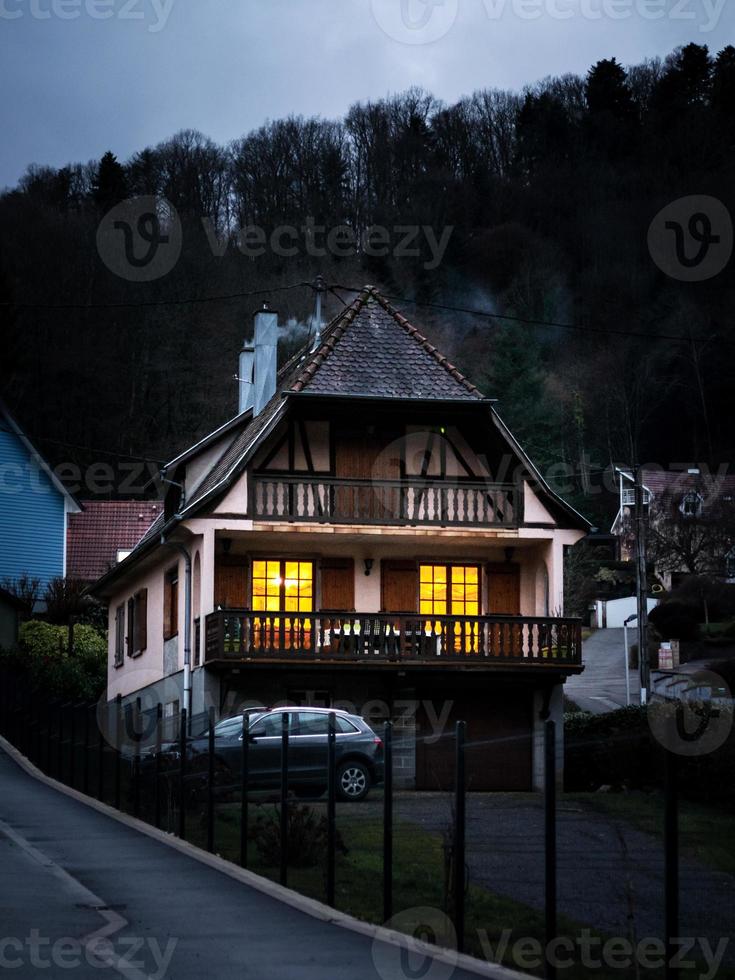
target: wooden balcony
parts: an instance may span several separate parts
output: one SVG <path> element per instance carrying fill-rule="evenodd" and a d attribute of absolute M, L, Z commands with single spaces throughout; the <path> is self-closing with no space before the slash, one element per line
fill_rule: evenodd
<path fill-rule="evenodd" d="M 581 622 L 576 619 L 545 617 L 485 616 L 446 616 L 427 618 L 416 615 L 392 614 L 265 613 L 240 610 L 220 610 L 206 617 L 206 662 L 262 661 L 304 663 L 317 662 L 374 665 L 392 664 L 434 667 L 448 665 L 488 668 L 496 664 L 572 668 L 581 666 Z"/>
<path fill-rule="evenodd" d="M 361 524 L 397 525 L 479 526 L 515 528 L 522 520 L 522 490 L 514 484 L 496 484 L 474 480 L 443 481 L 417 478 L 404 480 L 364 479 L 254 474 L 251 485 L 252 515 L 255 519 Z"/>

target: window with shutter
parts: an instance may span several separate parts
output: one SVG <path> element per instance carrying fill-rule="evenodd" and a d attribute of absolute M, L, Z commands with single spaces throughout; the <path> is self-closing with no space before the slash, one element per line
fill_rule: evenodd
<path fill-rule="evenodd" d="M 115 647 L 114 666 L 118 667 L 122 665 L 124 661 L 125 639 L 125 605 L 124 603 L 117 606 L 115 617 Z"/>
<path fill-rule="evenodd" d="M 129 657 L 133 657 L 136 651 L 135 646 L 135 600 L 132 596 L 127 603 L 127 630 L 126 639 L 127 653 Z"/>
<path fill-rule="evenodd" d="M 142 653 L 147 648 L 147 589 L 142 589 L 135 595 L 135 638 L 136 636 L 135 651 L 136 654 Z"/>
<path fill-rule="evenodd" d="M 164 586 L 164 639 L 169 639 L 178 634 L 178 607 L 179 603 L 178 588 L 178 564 L 166 572 Z"/>

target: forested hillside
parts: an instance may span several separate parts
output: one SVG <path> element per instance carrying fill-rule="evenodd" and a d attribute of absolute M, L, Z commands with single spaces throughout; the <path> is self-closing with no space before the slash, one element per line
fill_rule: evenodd
<path fill-rule="evenodd" d="M 715 53 L 693 44 L 661 60 L 624 68 L 613 59 L 600 62 L 587 73 L 543 80 L 520 93 L 487 88 L 448 106 L 419 89 L 353 106 L 342 120 L 292 118 L 272 121 L 229 146 L 218 146 L 199 132 L 185 131 L 120 163 L 113 156 L 56 170 L 33 164 L 18 185 L 0 196 L 0 313 L 3 335 L 0 391 L 29 433 L 54 462 L 107 463 L 118 472 L 127 459 L 167 459 L 235 412 L 237 355 L 258 299 L 222 296 L 310 281 L 320 272 L 329 285 L 377 284 L 489 395 L 498 398 L 501 413 L 543 467 L 565 462 L 574 472 L 573 500 L 587 513 L 603 520 L 606 503 L 593 493 L 601 469 L 614 462 L 704 462 L 714 465 L 733 459 L 734 267 L 704 282 L 689 284 L 668 276 L 652 261 L 646 241 L 650 223 L 662 208 L 683 195 L 711 195 L 735 214 L 735 47 Z M 131 195 L 162 195 L 176 208 L 183 226 L 183 253 L 172 272 L 150 283 L 134 283 L 113 275 L 98 255 L 95 235 L 103 214 Z M 375 224 L 391 230 L 389 255 L 313 255 L 300 237 L 293 255 L 245 255 L 239 230 L 250 225 L 269 233 L 281 225 L 309 228 L 347 226 L 359 235 Z M 314 301 L 307 287 L 272 293 L 272 304 L 294 327 L 284 332 L 284 350 L 293 348 Z M 429 226 L 437 240 L 451 227 L 446 251 L 437 263 L 423 231 L 411 244 L 420 254 L 394 255 L 398 226 Z M 504 321 L 431 308 L 430 303 L 506 314 Z M 328 293 L 327 314 L 342 308 L 338 295 Z"/>

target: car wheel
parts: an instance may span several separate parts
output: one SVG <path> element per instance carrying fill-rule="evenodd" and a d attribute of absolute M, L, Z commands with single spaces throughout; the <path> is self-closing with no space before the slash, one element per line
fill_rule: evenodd
<path fill-rule="evenodd" d="M 363 763 L 355 760 L 350 760 L 340 765 L 337 774 L 337 793 L 342 800 L 355 801 L 362 800 L 367 794 L 370 788 L 371 780 L 369 771 Z"/>

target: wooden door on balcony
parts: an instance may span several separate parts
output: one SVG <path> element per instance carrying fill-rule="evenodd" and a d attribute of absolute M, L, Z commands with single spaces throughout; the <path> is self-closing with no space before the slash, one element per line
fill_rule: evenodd
<path fill-rule="evenodd" d="M 355 602 L 354 560 L 350 558 L 323 558 L 320 565 L 321 580 L 320 597 L 320 608 L 325 611 L 338 612 L 355 612 Z"/>
<path fill-rule="evenodd" d="M 214 600 L 214 608 L 233 609 L 243 609 L 248 608 L 248 564 L 246 559 L 233 556 L 217 556 L 215 567 Z"/>
<path fill-rule="evenodd" d="M 487 568 L 488 576 L 488 614 L 517 616 L 521 613 L 520 595 L 520 566 L 512 563 L 490 563 Z M 522 652 L 523 640 L 523 628 L 519 625 L 492 626 L 491 637 L 491 653 L 497 656 L 517 655 Z"/>
<path fill-rule="evenodd" d="M 381 610 L 386 613 L 416 613 L 418 609 L 418 570 L 415 562 L 403 560 L 382 560 L 381 565 Z"/>
<path fill-rule="evenodd" d="M 416 788 L 427 790 L 450 790 L 454 789 L 455 757 L 454 727 L 457 720 L 466 721 L 466 763 L 467 789 L 473 791 L 529 791 L 532 787 L 532 695 L 530 691 L 509 689 L 478 694 L 474 699 L 466 695 L 453 701 L 448 720 L 440 733 L 435 731 L 421 701 L 417 714 L 416 751 Z M 441 716 L 441 704 L 434 698 L 434 719 Z"/>

